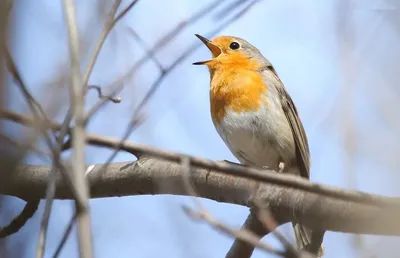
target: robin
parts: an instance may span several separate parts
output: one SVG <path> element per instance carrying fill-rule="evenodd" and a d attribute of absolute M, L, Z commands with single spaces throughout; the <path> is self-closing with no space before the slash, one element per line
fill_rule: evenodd
<path fill-rule="evenodd" d="M 227 36 L 220 36 L 210 41 L 201 35 L 195 34 L 208 48 L 212 54 L 212 59 L 193 63 L 195 65 L 206 65 L 210 73 L 210 101 L 212 120 L 218 133 L 232 153 L 243 165 L 263 168 L 267 167 L 273 170 L 297 175 L 309 179 L 310 169 L 309 147 L 306 134 L 295 106 L 273 66 L 261 53 L 258 49 L 245 40 L 237 37 Z M 293 221 L 293 226 L 298 247 L 313 253 L 319 257 L 323 256 L 322 244 L 324 231 L 315 232 Z"/>

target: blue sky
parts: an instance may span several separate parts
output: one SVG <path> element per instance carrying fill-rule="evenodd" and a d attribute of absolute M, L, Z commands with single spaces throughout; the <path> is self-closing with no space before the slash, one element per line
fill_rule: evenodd
<path fill-rule="evenodd" d="M 396 158 L 399 125 L 391 116 L 399 96 L 396 65 L 400 53 L 398 31 L 392 21 L 398 12 L 394 1 L 373 1 L 263 0 L 240 19 L 224 29 L 219 35 L 232 35 L 244 38 L 256 46 L 272 62 L 296 104 L 308 135 L 312 161 L 311 180 L 326 184 L 390 195 L 399 194 L 395 173 L 398 162 Z M 191 204 L 190 199 L 176 196 L 139 196 L 133 197 L 98 199 L 90 201 L 96 257 L 165 257 L 224 257 L 233 240 L 204 224 L 191 221 L 182 211 L 181 204 Z M 146 109 L 147 121 L 131 135 L 130 140 L 158 147 L 217 160 L 226 159 L 236 161 L 217 134 L 210 119 L 208 93 L 209 75 L 206 68 L 194 66 L 190 63 L 209 57 L 208 50 L 203 47 L 196 50 L 167 77 Z M 13 26 L 15 30 L 12 47 L 17 64 L 34 95 L 46 106 L 68 100 L 68 89 L 54 83 L 61 70 L 68 68 L 67 35 L 60 1 L 43 0 L 25 1 L 19 0 L 16 6 Z M 106 85 L 133 65 L 144 53 L 129 32 L 132 27 L 149 46 L 177 24 L 211 1 L 179 0 L 163 1 L 149 0 L 140 2 L 111 34 L 101 53 L 90 80 L 91 84 Z M 136 105 L 158 75 L 157 67 L 149 61 L 135 77 L 125 82 L 121 104 L 110 104 L 95 116 L 89 127 L 90 132 L 116 137 L 121 137 Z M 171 64 L 181 51 L 197 40 L 193 33 L 206 34 L 221 22 L 210 15 L 186 29 L 157 55 L 164 66 Z M 83 38 L 82 60 L 85 67 L 102 27 L 93 1 L 81 1 L 78 12 Z M 52 254 L 71 215 L 72 201 L 56 201 L 53 208 L 47 245 L 46 258 Z M 201 199 L 214 216 L 233 226 L 240 227 L 248 214 L 248 208 Z M 328 232 L 325 237 L 326 257 L 354 257 L 356 251 L 350 235 Z M 32 257 L 35 251 L 40 220 L 44 205 L 43 201 L 40 210 L 20 232 L 11 237 L 11 247 L 19 244 L 18 239 L 25 234 L 33 235 L 27 246 L 27 257 Z M 89 147 L 87 153 L 88 164 L 101 163 L 109 157 L 111 151 Z M 28 111 L 21 96 L 10 88 L 10 108 L 22 112 Z M 397 238 L 369 237 L 364 240 L 374 252 L 374 246 L 390 246 Z M 77 253 L 75 230 L 60 257 L 75 257 Z M 121 152 L 115 161 L 130 161 L 133 157 Z M 291 226 L 284 226 L 280 229 L 292 239 Z M 96 94 L 89 93 L 88 106 L 96 101 Z M 61 121 L 65 105 L 54 118 Z M 16 200 L 15 213 L 22 207 L 22 202 Z M 35 164 L 42 161 L 32 158 L 26 161 Z M 253 257 L 266 257 L 256 251 Z M 393 254 L 385 253 L 385 257 L 398 257 Z M 266 241 L 274 241 L 269 235 Z"/>

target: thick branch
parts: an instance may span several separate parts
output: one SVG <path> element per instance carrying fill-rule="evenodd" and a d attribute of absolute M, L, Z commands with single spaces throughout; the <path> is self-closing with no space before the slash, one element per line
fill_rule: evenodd
<path fill-rule="evenodd" d="M 263 201 L 269 203 L 269 207 L 282 223 L 291 220 L 295 220 L 312 228 L 324 228 L 328 230 L 353 233 L 391 235 L 400 235 L 400 227 L 397 222 L 400 214 L 377 205 L 363 204 L 321 196 L 315 193 L 264 183 L 258 192 L 258 196 Z M 135 195 L 151 195 L 162 194 L 187 195 L 183 185 L 181 170 L 178 164 L 153 158 L 143 157 L 138 162 L 128 163 L 112 163 L 102 173 L 99 169 L 102 165 L 97 165 L 87 174 L 92 198 Z M 197 190 L 199 196 L 221 202 L 238 204 L 246 206 L 250 205 L 248 200 L 255 186 L 255 181 L 222 174 L 216 171 L 193 168 L 193 183 Z M 44 198 L 47 181 L 50 171 L 50 167 L 40 166 L 22 165 L 12 175 L 6 171 L 0 171 L 0 193 L 16 196 L 24 199 Z M 58 177 L 57 183 L 56 199 L 73 199 L 68 187 Z"/>

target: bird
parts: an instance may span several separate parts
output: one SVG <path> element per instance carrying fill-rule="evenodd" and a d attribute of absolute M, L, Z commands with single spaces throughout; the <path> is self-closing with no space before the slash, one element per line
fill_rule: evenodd
<path fill-rule="evenodd" d="M 220 36 L 210 40 L 198 34 L 195 34 L 210 51 L 212 55 L 211 59 L 193 63 L 193 65 L 204 65 L 208 67 L 210 78 L 210 109 L 212 121 L 217 132 L 231 152 L 242 165 L 260 168 L 265 168 L 310 179 L 310 152 L 307 137 L 294 102 L 286 90 L 283 83 L 269 60 L 254 46 L 242 38 L 231 36 Z M 312 253 L 320 257 L 324 256 L 323 240 L 324 230 L 312 230 L 296 222 L 292 222 L 298 248 Z"/>

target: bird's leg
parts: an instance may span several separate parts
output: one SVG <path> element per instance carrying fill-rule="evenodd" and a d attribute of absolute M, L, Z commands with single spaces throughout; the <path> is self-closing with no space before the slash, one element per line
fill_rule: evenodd
<path fill-rule="evenodd" d="M 280 162 L 278 168 L 279 166 L 279 171 L 277 172 L 282 173 L 285 167 L 285 164 L 282 162 Z"/>

